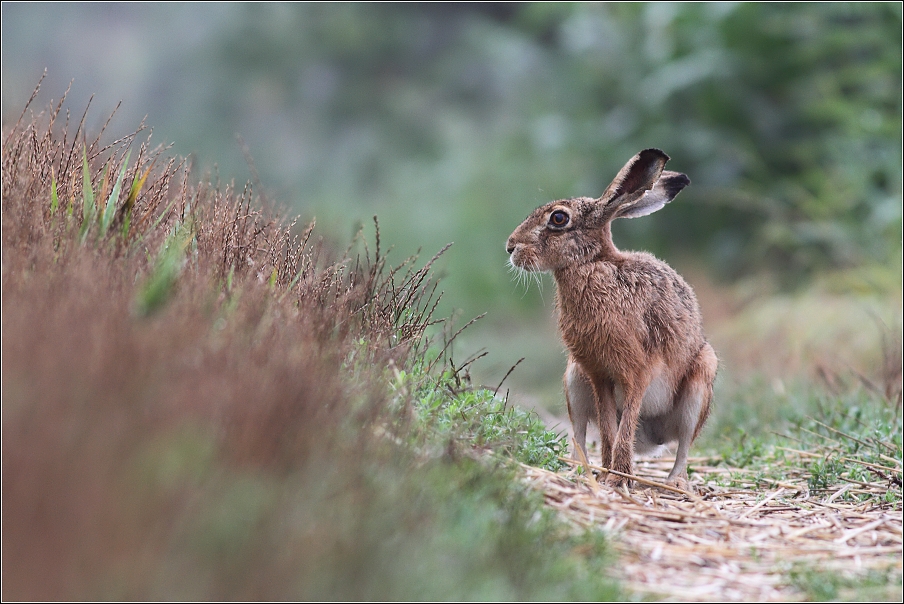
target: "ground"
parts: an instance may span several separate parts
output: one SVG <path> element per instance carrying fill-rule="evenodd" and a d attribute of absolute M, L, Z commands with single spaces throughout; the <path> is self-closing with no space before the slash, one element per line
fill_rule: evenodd
<path fill-rule="evenodd" d="M 569 470 L 557 473 L 524 465 L 524 480 L 544 493 L 546 502 L 578 527 L 600 527 L 611 536 L 618 554 L 617 575 L 625 589 L 645 598 L 685 601 L 766 601 L 846 599 L 875 586 L 877 599 L 901 599 L 902 511 L 884 500 L 888 481 L 849 481 L 836 489 L 810 490 L 807 471 L 789 471 L 785 480 L 776 481 L 756 475 L 755 470 L 724 467 L 717 459 L 700 457 L 691 459 L 693 494 L 681 494 L 637 483 L 631 491 L 617 491 L 579 470 L 578 462 L 571 463 Z M 638 476 L 656 482 L 664 481 L 673 459 L 639 460 L 635 470 Z M 877 471 L 900 476 L 901 468 L 881 468 Z M 786 451 L 786 455 L 804 457 L 813 453 Z"/>

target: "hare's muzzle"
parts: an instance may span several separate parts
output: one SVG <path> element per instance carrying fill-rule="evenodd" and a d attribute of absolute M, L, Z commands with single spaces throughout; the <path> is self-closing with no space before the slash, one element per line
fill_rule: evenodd
<path fill-rule="evenodd" d="M 509 254 L 509 263 L 513 268 L 517 268 L 523 270 L 531 270 L 529 267 L 530 263 L 526 262 L 525 253 L 525 249 L 523 245 L 510 242 L 506 244 L 506 250 Z"/>
<path fill-rule="evenodd" d="M 506 249 L 507 253 L 511 255 L 511 254 L 515 253 L 518 247 L 518 241 L 516 237 L 517 231 L 508 237 L 506 244 Z"/>

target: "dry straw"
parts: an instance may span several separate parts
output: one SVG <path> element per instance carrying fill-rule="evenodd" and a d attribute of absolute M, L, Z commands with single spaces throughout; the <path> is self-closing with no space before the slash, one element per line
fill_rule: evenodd
<path fill-rule="evenodd" d="M 901 571 L 902 512 L 883 502 L 890 480 L 871 482 L 845 481 L 827 490 L 810 492 L 804 456 L 825 454 L 817 452 L 786 452 L 787 471 L 780 482 L 764 479 L 751 470 L 724 467 L 717 458 L 699 457 L 691 460 L 695 471 L 690 482 L 697 494 L 682 494 L 661 484 L 673 463 L 673 459 L 641 460 L 636 464 L 635 487 L 629 494 L 601 485 L 593 475 L 581 471 L 576 460 L 564 459 L 571 469 L 558 473 L 523 465 L 524 481 L 544 493 L 546 502 L 577 528 L 598 527 L 612 536 L 618 554 L 617 573 L 626 588 L 643 596 L 670 601 L 780 601 L 805 597 L 792 578 L 795 570 L 812 569 L 853 580 L 862 579 L 872 571 Z M 902 470 L 897 461 L 882 470 L 900 478 Z M 865 501 L 843 495 L 868 495 Z"/>

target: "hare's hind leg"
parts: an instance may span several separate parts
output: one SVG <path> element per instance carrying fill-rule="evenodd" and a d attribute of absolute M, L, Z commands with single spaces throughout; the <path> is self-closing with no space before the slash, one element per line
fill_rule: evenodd
<path fill-rule="evenodd" d="M 678 446 L 675 463 L 667 479 L 667 484 L 688 490 L 687 459 L 690 445 L 697 437 L 709 415 L 713 392 L 713 386 L 718 362 L 714 350 L 707 342 L 698 354 L 676 397 L 675 418 L 677 422 Z"/>
<path fill-rule="evenodd" d="M 593 389 L 585 374 L 574 360 L 569 358 L 564 377 L 564 387 L 569 418 L 572 424 L 575 440 L 586 458 L 589 462 L 586 446 L 586 432 L 588 423 L 596 414 L 596 403 Z"/>

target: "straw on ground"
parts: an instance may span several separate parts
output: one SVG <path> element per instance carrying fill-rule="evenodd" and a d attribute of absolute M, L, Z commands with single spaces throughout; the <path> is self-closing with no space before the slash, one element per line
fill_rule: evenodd
<path fill-rule="evenodd" d="M 718 465 L 720 459 L 701 457 L 695 459 L 691 483 L 697 494 L 692 497 L 640 484 L 630 493 L 621 492 L 600 484 L 570 459 L 571 469 L 558 473 L 523 465 L 524 481 L 544 493 L 545 501 L 577 527 L 600 527 L 612 536 L 619 559 L 614 567 L 626 588 L 643 596 L 669 600 L 737 601 L 777 601 L 809 597 L 800 586 L 800 573 L 831 573 L 837 582 L 855 584 L 871 576 L 901 572 L 902 514 L 900 507 L 884 502 L 890 481 L 841 481 L 836 487 L 811 491 L 805 464 L 789 464 L 783 481 L 772 480 L 755 471 Z M 664 459 L 638 461 L 635 474 L 649 482 L 663 482 L 674 460 Z M 901 477 L 901 466 L 884 469 Z M 821 454 L 801 451 L 800 456 Z M 866 494 L 865 499 L 845 496 Z"/>

